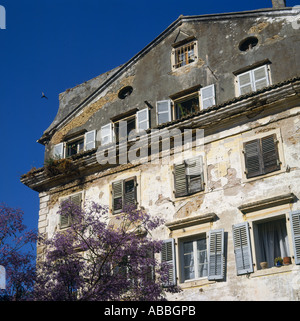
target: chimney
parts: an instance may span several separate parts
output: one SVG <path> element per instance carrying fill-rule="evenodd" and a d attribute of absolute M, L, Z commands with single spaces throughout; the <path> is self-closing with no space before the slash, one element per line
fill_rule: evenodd
<path fill-rule="evenodd" d="M 273 8 L 277 9 L 278 8 L 282 8 L 286 7 L 286 0 L 272 0 Z"/>

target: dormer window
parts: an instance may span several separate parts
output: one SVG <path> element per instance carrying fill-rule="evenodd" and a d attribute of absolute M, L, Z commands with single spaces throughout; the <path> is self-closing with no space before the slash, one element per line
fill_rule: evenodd
<path fill-rule="evenodd" d="M 190 37 L 186 39 L 177 43 L 173 44 L 172 55 L 172 69 L 174 70 L 192 63 L 196 61 L 197 57 L 197 41 L 193 38 L 195 37 Z"/>

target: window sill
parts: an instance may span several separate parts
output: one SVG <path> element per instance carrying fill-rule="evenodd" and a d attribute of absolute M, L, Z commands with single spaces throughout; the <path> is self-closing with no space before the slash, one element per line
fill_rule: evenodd
<path fill-rule="evenodd" d="M 275 267 L 264 269 L 258 270 L 251 274 L 250 277 L 250 278 L 254 278 L 259 277 L 266 276 L 283 273 L 291 272 L 295 267 L 295 265 L 294 264 L 290 264 L 285 266 L 284 265 L 279 267 Z"/>
<path fill-rule="evenodd" d="M 198 287 L 215 283 L 217 281 L 210 281 L 206 278 L 202 278 L 197 280 L 187 281 L 183 283 L 179 283 L 179 286 L 183 289 L 187 289 L 191 288 Z"/>

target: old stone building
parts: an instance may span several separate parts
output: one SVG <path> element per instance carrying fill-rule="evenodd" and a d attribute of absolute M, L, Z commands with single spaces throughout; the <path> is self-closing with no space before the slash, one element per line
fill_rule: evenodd
<path fill-rule="evenodd" d="M 60 94 L 58 114 L 38 142 L 45 145 L 45 166 L 22 176 L 22 182 L 40 194 L 39 231 L 49 235 L 68 226 L 68 220 L 61 220 L 57 213 L 61 200 L 68 198 L 81 203 L 93 200 L 109 206 L 111 218 L 122 212 L 122 204 L 128 202 L 166 219 L 166 223 L 154 236 L 165 241 L 162 259 L 171 262 L 170 281 L 178 284 L 184 290 L 167 298 L 174 300 L 300 300 L 300 71 L 299 9 L 286 7 L 284 0 L 273 1 L 273 8 L 252 11 L 194 16 L 181 16 L 149 44 L 125 64 Z M 175 142 L 181 139 L 186 128 L 194 141 L 198 132 L 204 133 L 199 146 L 191 143 L 183 154 Z M 276 257 L 291 259 L 282 266 L 275 266 Z M 162 143 L 154 148 L 152 138 L 161 139 Z M 170 149 L 162 147 L 164 142 L 170 143 Z M 260 262 L 267 262 L 267 268 L 261 266 Z"/>

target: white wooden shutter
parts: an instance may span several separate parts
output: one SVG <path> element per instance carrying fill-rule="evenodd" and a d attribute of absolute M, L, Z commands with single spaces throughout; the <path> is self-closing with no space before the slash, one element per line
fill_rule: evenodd
<path fill-rule="evenodd" d="M 296 211 L 294 211 L 290 213 L 290 218 L 292 235 L 294 251 L 295 264 L 300 264 L 300 210 Z"/>
<path fill-rule="evenodd" d="M 224 279 L 225 262 L 224 249 L 224 229 L 220 229 L 218 230 L 213 230 L 209 232 L 208 256 L 208 279 L 211 280 L 219 280 Z"/>
<path fill-rule="evenodd" d="M 175 252 L 175 243 L 174 239 L 168 239 L 163 241 L 162 247 L 161 258 L 162 263 L 167 263 L 169 267 L 168 272 L 168 282 L 163 285 L 166 286 L 176 285 L 176 271 Z"/>
<path fill-rule="evenodd" d="M 136 115 L 137 119 L 137 129 L 140 130 L 147 130 L 149 127 L 149 112 L 148 108 L 144 108 L 146 109 L 140 110 L 138 111 Z"/>
<path fill-rule="evenodd" d="M 253 89 L 253 85 L 252 80 L 251 71 L 249 71 L 242 74 L 238 75 L 238 83 L 239 95 L 242 95 L 251 92 Z"/>
<path fill-rule="evenodd" d="M 111 143 L 113 141 L 112 124 L 112 122 L 101 127 L 101 145 L 103 145 Z"/>
<path fill-rule="evenodd" d="M 255 91 L 263 88 L 268 86 L 269 84 L 269 79 L 268 74 L 267 65 L 264 65 L 253 70 L 252 72 L 252 76 L 254 85 L 254 89 Z"/>
<path fill-rule="evenodd" d="M 62 159 L 64 155 L 64 143 L 61 143 L 54 145 L 53 153 L 53 157 L 58 159 Z"/>
<path fill-rule="evenodd" d="M 214 84 L 207 86 L 200 89 L 201 103 L 202 109 L 205 109 L 215 105 L 215 88 Z"/>
<path fill-rule="evenodd" d="M 156 103 L 157 113 L 157 124 L 160 124 L 165 123 L 171 121 L 171 101 L 169 100 L 165 100 L 163 101 L 159 101 Z"/>
<path fill-rule="evenodd" d="M 253 271 L 253 263 L 252 258 L 251 247 L 248 222 L 242 222 L 244 223 L 237 224 L 233 226 L 233 240 L 236 263 L 237 274 L 240 275 L 254 272 Z"/>
<path fill-rule="evenodd" d="M 85 135 L 85 150 L 89 150 L 95 148 L 96 146 L 96 130 L 91 130 L 93 131 L 86 132 Z"/>

